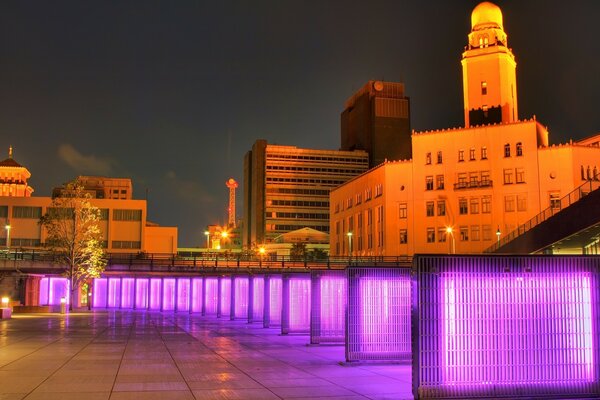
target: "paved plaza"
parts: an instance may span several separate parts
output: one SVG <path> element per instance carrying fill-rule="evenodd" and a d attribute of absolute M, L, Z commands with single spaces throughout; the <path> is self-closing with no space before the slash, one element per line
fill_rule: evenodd
<path fill-rule="evenodd" d="M 116 399 L 242 399 L 246 400 L 259 399 L 412 399 L 410 365 L 344 365 L 344 346 L 309 346 L 309 336 L 280 335 L 278 329 L 263 329 L 262 325 L 186 314 L 125 311 L 100 311 L 91 313 L 13 315 L 13 319 L 0 321 L 0 399 L 87 400 Z"/>

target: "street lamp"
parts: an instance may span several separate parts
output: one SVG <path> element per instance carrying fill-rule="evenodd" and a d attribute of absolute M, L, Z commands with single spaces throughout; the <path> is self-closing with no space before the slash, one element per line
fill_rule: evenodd
<path fill-rule="evenodd" d="M 206 244 L 207 250 L 210 249 L 210 242 L 209 244 L 210 237 L 210 233 L 207 229 L 205 232 L 204 230 L 204 234 L 206 237 Z"/>
<path fill-rule="evenodd" d="M 7 250 L 10 250 L 10 234 L 11 226 L 8 222 L 5 226 L 6 234 L 6 244 Z"/>
<path fill-rule="evenodd" d="M 497 246 L 498 248 L 500 244 L 500 240 L 501 232 L 499 226 L 499 224 L 496 232 L 497 240 Z"/>
<path fill-rule="evenodd" d="M 266 250 L 264 246 L 260 246 L 258 250 L 259 254 L 259 267 L 262 267 L 262 263 L 263 257 L 266 251 Z"/>
<path fill-rule="evenodd" d="M 446 232 L 449 236 L 450 234 L 451 242 L 450 244 L 449 242 L 450 250 L 451 254 L 455 254 L 455 242 L 453 234 L 453 229 L 451 226 L 447 226 L 449 227 L 446 227 Z"/>
<path fill-rule="evenodd" d="M 352 238 L 353 234 L 350 230 L 350 232 L 347 232 L 348 242 L 349 242 L 348 253 L 349 257 L 353 256 L 352 255 Z"/>

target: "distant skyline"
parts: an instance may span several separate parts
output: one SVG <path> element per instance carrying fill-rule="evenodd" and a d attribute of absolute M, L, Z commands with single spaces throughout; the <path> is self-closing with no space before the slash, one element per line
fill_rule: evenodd
<path fill-rule="evenodd" d="M 404 82 L 411 104 L 412 128 L 418 131 L 463 126 L 461 57 L 470 29 L 470 14 L 478 1 L 280 1 L 85 1 L 67 1 L 4 1 L 0 7 L 0 160 L 7 157 L 9 144 L 14 148 L 14 159 L 31 170 L 34 196 L 49 196 L 51 188 L 80 175 L 101 175 L 132 178 L 135 198 L 148 198 L 148 220 L 167 226 L 179 226 L 179 246 L 205 246 L 205 225 L 227 223 L 228 190 L 225 183 L 231 176 L 239 182 L 236 217 L 241 218 L 243 156 L 258 138 L 273 143 L 311 148 L 338 149 L 340 145 L 340 116 L 345 101 L 370 79 Z M 549 127 L 551 144 L 589 136 L 600 132 L 600 46 L 595 29 L 600 9 L 600 2 L 579 0 L 567 3 L 560 1 L 500 1 L 508 42 L 516 57 L 519 110 L 521 120 L 535 115 L 540 122 Z"/>

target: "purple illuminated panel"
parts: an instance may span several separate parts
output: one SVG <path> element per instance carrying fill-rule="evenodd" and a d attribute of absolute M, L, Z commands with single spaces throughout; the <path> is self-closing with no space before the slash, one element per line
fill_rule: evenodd
<path fill-rule="evenodd" d="M 264 295 L 265 293 L 264 302 L 263 326 L 266 328 L 279 326 L 281 325 L 282 307 L 282 277 L 279 275 L 268 275 L 265 279 Z"/>
<path fill-rule="evenodd" d="M 233 317 L 237 319 L 248 319 L 248 287 L 249 281 L 248 277 L 244 276 L 245 277 L 234 277 L 234 312 Z"/>
<path fill-rule="evenodd" d="M 428 398 L 485 397 L 493 396 L 538 398 L 549 397 L 584 397 L 600 393 L 599 342 L 598 324 L 600 320 L 599 295 L 599 271 L 600 259 L 588 257 L 547 257 L 541 256 L 459 257 L 419 257 L 415 262 L 417 268 L 416 283 L 419 289 L 418 303 L 414 309 L 419 321 L 419 334 L 415 338 L 415 354 L 419 355 L 414 364 L 415 376 L 413 391 L 419 396 Z"/>
<path fill-rule="evenodd" d="M 121 301 L 121 278 L 108 278 L 108 302 L 107 306 L 110 308 L 116 308 L 120 307 Z"/>
<path fill-rule="evenodd" d="M 194 313 L 198 313 L 202 312 L 203 287 L 203 282 L 202 278 L 193 278 L 191 281 L 191 298 L 190 311 Z"/>
<path fill-rule="evenodd" d="M 49 278 L 42 278 L 41 277 L 39 289 L 40 287 L 39 298 L 39 304 L 42 305 L 48 305 L 49 293 Z"/>
<path fill-rule="evenodd" d="M 253 276 L 251 281 L 252 289 L 251 298 L 252 306 L 249 312 L 249 322 L 258 322 L 263 321 L 264 305 L 264 284 L 265 280 L 264 276 L 260 275 Z"/>
<path fill-rule="evenodd" d="M 312 284 L 311 325 L 311 343 L 315 344 L 322 343 L 344 343 L 345 337 L 345 312 L 347 296 L 346 285 L 347 279 L 345 271 L 313 271 L 311 276 Z"/>
<path fill-rule="evenodd" d="M 162 311 L 173 311 L 175 308 L 175 300 L 176 282 L 176 278 L 163 278 L 163 282 L 162 305 Z"/>
<path fill-rule="evenodd" d="M 162 283 L 162 279 L 158 278 L 151 278 L 150 281 L 149 309 L 154 311 L 161 310 Z"/>
<path fill-rule="evenodd" d="M 65 297 L 67 304 L 70 302 L 69 289 L 69 282 L 67 278 L 49 277 L 51 278 L 42 278 L 40 281 L 40 292 L 39 305 L 61 305 L 61 298 Z"/>
<path fill-rule="evenodd" d="M 122 278 L 121 285 L 121 308 L 132 309 L 134 305 L 134 294 L 135 282 L 134 278 Z"/>
<path fill-rule="evenodd" d="M 348 361 L 362 361 L 366 360 L 407 361 L 411 360 L 411 291 L 410 268 L 375 268 L 349 267 L 347 271 L 348 275 L 348 328 L 346 346 L 346 357 Z"/>
<path fill-rule="evenodd" d="M 204 315 L 217 315 L 218 306 L 218 302 L 219 282 L 218 278 L 208 277 L 204 278 L 205 284 L 205 294 Z"/>
<path fill-rule="evenodd" d="M 107 278 L 94 278 L 93 293 L 93 308 L 107 308 Z M 40 300 L 41 303 L 41 297 Z"/>
<path fill-rule="evenodd" d="M 310 333 L 311 278 L 308 274 L 296 275 L 285 275 L 283 279 L 282 328 L 282 334 L 295 333 Z"/>
<path fill-rule="evenodd" d="M 177 311 L 181 312 L 182 311 L 190 311 L 190 278 L 177 278 Z"/>
<path fill-rule="evenodd" d="M 138 278 L 135 282 L 135 308 L 140 310 L 144 310 L 148 308 L 148 299 L 149 283 L 149 279 L 145 278 Z"/>
<path fill-rule="evenodd" d="M 219 277 L 219 308 L 217 314 L 218 317 L 224 317 L 229 318 L 231 314 L 231 277 L 227 276 Z"/>

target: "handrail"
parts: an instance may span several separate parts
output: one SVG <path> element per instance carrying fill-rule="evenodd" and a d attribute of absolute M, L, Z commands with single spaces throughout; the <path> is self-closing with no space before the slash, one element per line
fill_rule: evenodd
<path fill-rule="evenodd" d="M 524 223 L 520 225 L 515 229 L 491 246 L 484 250 L 484 253 L 489 253 L 493 252 L 542 223 L 565 208 L 570 206 L 580 200 L 588 194 L 600 188 L 600 172 L 593 177 L 594 178 L 588 180 L 583 184 L 578 187 L 555 203 Z M 585 191 L 587 188 L 590 190 Z"/>

